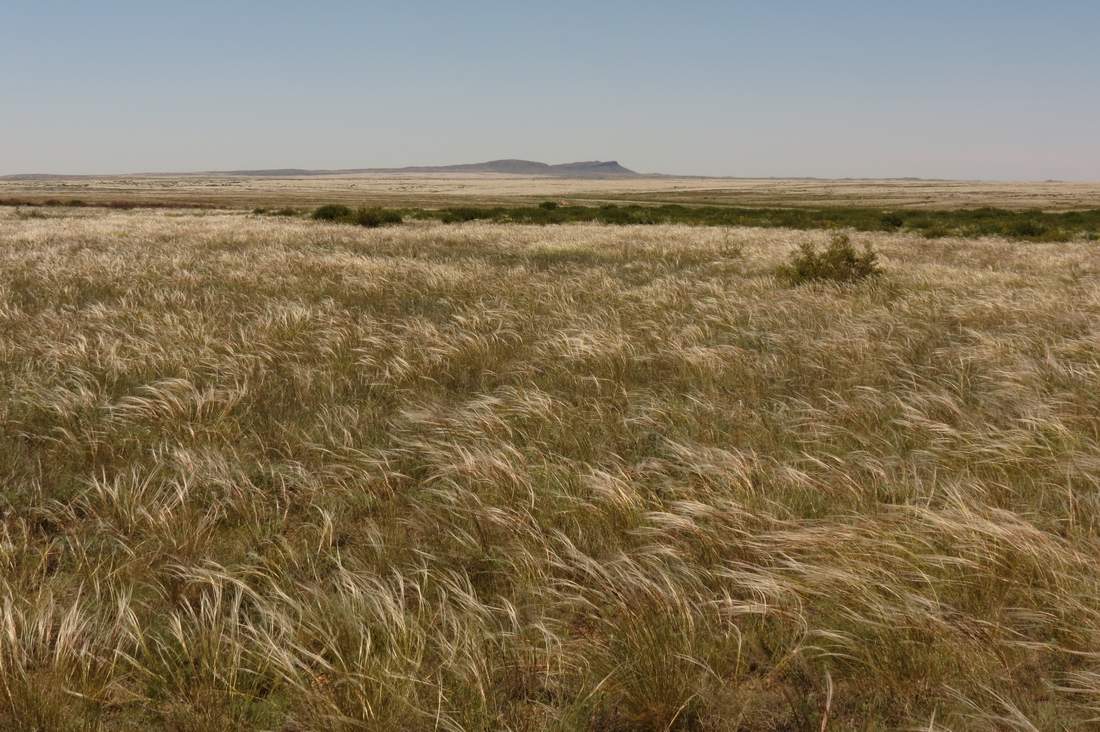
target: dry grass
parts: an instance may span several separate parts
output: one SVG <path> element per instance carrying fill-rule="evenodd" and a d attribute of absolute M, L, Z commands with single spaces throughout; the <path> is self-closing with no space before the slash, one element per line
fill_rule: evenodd
<path fill-rule="evenodd" d="M 825 233 L 664 227 L 421 225 L 382 230 L 224 214 L 70 211 L 23 219 L 0 210 L 0 729 L 389 730 L 1078 729 L 1100 716 L 1100 270 L 1095 243 L 1039 244 L 873 236 L 886 275 L 856 286 L 783 287 L 772 273 L 800 241 L 824 242 Z"/>
<path fill-rule="evenodd" d="M 35 201 L 79 199 L 89 203 L 119 201 L 211 205 L 242 208 L 292 206 L 311 208 L 331 201 L 354 206 L 429 207 L 475 205 L 514 205 L 551 199 L 586 204 L 613 202 L 702 204 L 759 207 L 815 207 L 852 206 L 895 209 L 944 209 L 993 207 L 1013 210 L 1040 209 L 1053 211 L 1100 208 L 1100 183 L 1062 182 L 996 182 L 962 181 L 670 178 L 565 179 L 483 174 L 373 174 L 350 176 L 259 178 L 220 176 L 169 176 L 95 177 L 26 181 L 0 180 L 0 199 Z"/>

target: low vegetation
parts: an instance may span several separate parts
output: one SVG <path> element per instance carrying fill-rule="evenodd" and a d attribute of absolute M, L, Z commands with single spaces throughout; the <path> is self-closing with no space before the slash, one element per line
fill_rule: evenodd
<path fill-rule="evenodd" d="M 317 208 L 312 215 L 313 220 L 349 223 L 369 228 L 375 228 L 385 225 L 400 224 L 403 219 L 402 214 L 397 211 L 378 208 L 361 208 L 354 210 L 346 206 L 338 204 L 329 204 Z"/>
<path fill-rule="evenodd" d="M 624 205 L 582 206 L 553 205 L 513 207 L 467 207 L 416 211 L 413 215 L 419 218 L 437 219 L 447 223 L 471 221 L 489 221 L 503 223 L 547 224 L 586 222 L 622 225 L 680 224 L 714 226 L 778 227 L 806 230 L 843 228 L 866 232 L 913 232 L 928 238 L 994 236 L 1033 241 L 1066 241 L 1100 231 L 1100 210 L 1063 212 L 1015 211 L 988 208 L 971 210 L 917 210 L 895 211 L 842 207 L 823 209 L 802 208 L 762 209 L 731 207 L 666 205 L 650 206 Z"/>
<path fill-rule="evenodd" d="M 877 255 L 868 243 L 862 253 L 856 250 L 847 234 L 833 234 L 829 245 L 820 253 L 812 242 L 801 242 L 797 251 L 793 252 L 789 261 L 777 269 L 779 276 L 794 285 L 820 281 L 843 283 L 856 282 L 881 273 L 877 263 Z"/>
<path fill-rule="evenodd" d="M 863 232 L 911 232 L 928 238 L 993 236 L 1037 242 L 1069 241 L 1075 238 L 1094 239 L 1100 228 L 1100 210 L 1066 212 L 1012 211 L 995 209 L 886 212 L 878 209 L 839 208 L 825 209 L 761 209 L 722 207 L 694 207 L 674 205 L 648 206 L 628 205 L 570 206 L 548 201 L 535 206 L 497 207 L 465 207 L 434 209 L 371 209 L 373 217 L 390 216 L 388 223 L 399 223 L 398 217 L 456 223 L 479 221 L 520 224 L 601 223 L 611 225 L 658 225 L 681 224 L 703 226 L 790 228 L 808 230 L 845 228 Z M 354 212 L 345 205 L 331 204 L 317 209 L 313 218 L 354 223 Z"/>
<path fill-rule="evenodd" d="M 893 211 L 876 208 L 758 208 L 723 206 L 647 205 L 567 205 L 549 200 L 536 205 L 509 206 L 419 207 L 389 208 L 377 206 L 354 208 L 344 204 L 326 204 L 316 208 L 310 216 L 316 220 L 348 223 L 371 227 L 398 224 L 407 219 L 432 220 L 446 223 L 483 222 L 544 225 L 571 223 L 598 223 L 610 225 L 669 225 L 678 224 L 698 226 L 786 228 L 803 230 L 848 229 L 863 232 L 908 232 L 932 239 L 951 237 L 971 238 L 986 236 L 1036 242 L 1060 242 L 1080 239 L 1095 241 L 1100 237 L 1100 209 L 1052 212 L 1035 210 L 1021 211 L 991 208 L 965 209 L 920 209 Z M 114 201 L 89 205 L 80 200 L 64 201 L 53 199 L 41 203 L 8 199 L 0 204 L 28 208 L 90 205 L 125 210 L 140 208 L 172 208 L 174 204 L 151 201 Z M 287 206 L 275 208 L 263 206 L 252 209 L 255 215 L 302 216 L 301 210 Z"/>
<path fill-rule="evenodd" d="M 774 274 L 802 244 L 827 245 L 829 232 L 657 225 L 538 227 L 481 223 L 369 229 L 239 213 L 87 210 L 27 220 L 0 210 L 0 723 L 0 730 L 520 730 L 1085 729 L 1100 712 L 1100 275 L 1094 242 L 1022 244 L 1001 238 L 929 240 L 906 233 L 864 235 L 889 273 L 840 287 L 790 287 Z"/>

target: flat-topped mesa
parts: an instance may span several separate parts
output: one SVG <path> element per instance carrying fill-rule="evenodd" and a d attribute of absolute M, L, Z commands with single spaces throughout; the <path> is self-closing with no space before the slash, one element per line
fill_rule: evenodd
<path fill-rule="evenodd" d="M 585 161 L 553 165 L 542 162 L 517 159 L 501 159 L 478 163 L 435 166 L 415 166 L 388 168 L 305 169 L 299 168 L 245 169 L 176 173 L 161 173 L 123 174 L 103 177 L 156 177 L 191 176 L 276 177 L 290 178 L 296 177 L 377 174 L 488 173 L 493 174 L 548 177 L 591 178 L 603 178 L 637 176 L 641 175 L 624 167 L 616 161 Z M 26 181 L 92 177 L 96 176 L 69 176 L 57 174 L 23 174 L 7 176 L 0 176 L 0 180 Z"/>
<path fill-rule="evenodd" d="M 384 169 L 365 170 L 360 172 L 425 173 L 485 173 L 557 177 L 602 177 L 637 176 L 637 173 L 622 166 L 616 161 L 586 161 L 552 165 L 541 162 L 518 159 L 503 159 L 479 163 L 439 166 L 424 166 Z"/>
<path fill-rule="evenodd" d="M 635 171 L 625 168 L 617 161 L 587 161 L 550 166 L 555 172 L 570 174 L 616 176 L 628 176 L 639 175 Z"/>

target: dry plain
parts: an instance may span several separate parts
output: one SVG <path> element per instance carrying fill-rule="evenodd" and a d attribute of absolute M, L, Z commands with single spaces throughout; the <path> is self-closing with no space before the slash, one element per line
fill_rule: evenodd
<path fill-rule="evenodd" d="M 368 174 L 351 176 L 236 177 L 227 175 L 186 175 L 47 178 L 43 180 L 0 180 L 0 199 L 34 202 L 77 199 L 90 203 L 115 201 L 250 208 L 256 206 L 313 206 L 333 202 L 355 205 L 390 206 L 513 205 L 550 199 L 585 204 L 610 202 L 706 204 L 710 205 L 804 207 L 854 206 L 906 209 L 980 208 L 1063 210 L 1100 208 L 1100 183 L 893 180 L 759 179 L 646 177 L 572 179 L 490 174 Z"/>
<path fill-rule="evenodd" d="M 878 250 L 884 275 L 857 285 L 785 285 L 773 273 L 800 242 L 825 242 L 825 232 L 713 227 L 408 223 L 379 230 L 222 210 L 0 209 L 0 729 L 538 730 L 1083 729 L 1100 717 L 1100 254 L 1096 241 L 1046 243 L 859 233 Z M 507 181 L 379 183 L 208 181 L 194 179 L 163 187 L 145 180 L 124 193 L 161 202 L 236 204 L 354 201 L 668 197 L 678 184 L 696 195 L 775 196 L 811 182 L 680 183 Z M 860 193 L 857 183 L 818 184 L 816 196 L 909 205 L 1015 201 L 1050 209 L 1095 205 L 1098 187 L 974 185 L 932 191 L 899 181 Z M 0 195 L 116 199 L 122 188 L 65 189 L 53 181 L 6 183 Z"/>

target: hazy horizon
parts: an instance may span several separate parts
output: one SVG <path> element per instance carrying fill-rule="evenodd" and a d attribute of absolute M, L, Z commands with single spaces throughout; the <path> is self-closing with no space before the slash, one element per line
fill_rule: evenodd
<path fill-rule="evenodd" d="M 409 2 L 398 8 L 340 1 L 313 8 L 275 1 L 256 11 L 243 4 L 200 2 L 165 9 L 134 2 L 106 2 L 93 7 L 17 0 L 0 8 L 0 59 L 5 110 L 0 117 L 0 173 L 97 175 L 283 168 L 331 169 L 450 165 L 513 158 L 555 163 L 613 159 L 638 172 L 731 177 L 918 178 L 972 180 L 1100 180 L 1100 143 L 1094 131 L 1100 100 L 1088 91 L 1100 75 L 1092 34 L 1100 18 L 1100 6 L 1086 2 L 956 4 L 936 1 L 904 8 L 851 0 L 829 5 L 700 2 L 674 8 L 658 3 L 606 2 L 595 8 L 572 0 L 530 8 L 503 2 L 476 2 L 460 7 L 430 2 Z"/>

